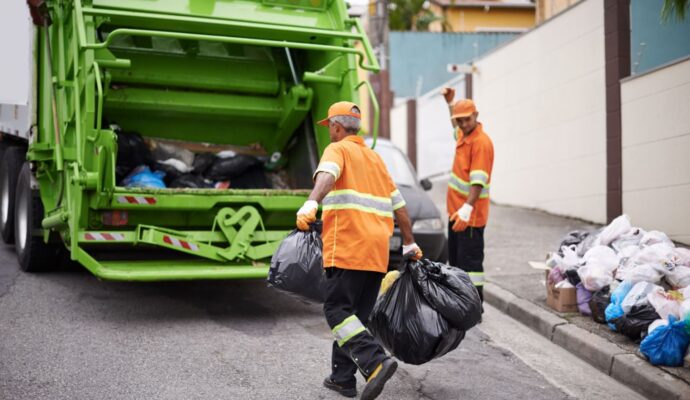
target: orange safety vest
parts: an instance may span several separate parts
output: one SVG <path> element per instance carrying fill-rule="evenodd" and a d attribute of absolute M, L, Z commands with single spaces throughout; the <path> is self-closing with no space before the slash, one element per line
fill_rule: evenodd
<path fill-rule="evenodd" d="M 482 185 L 482 190 L 480 196 L 475 203 L 468 225 L 472 227 L 482 227 L 486 225 L 488 220 L 490 199 L 489 195 L 494 154 L 493 143 L 489 137 L 483 130 L 482 124 L 478 123 L 475 129 L 470 135 L 464 136 L 459 128 L 457 132 L 458 139 L 456 143 L 455 156 L 447 193 L 447 205 L 448 215 L 452 216 L 466 202 L 471 185 Z"/>
<path fill-rule="evenodd" d="M 350 135 L 340 141 L 327 146 L 314 176 L 321 172 L 329 173 L 335 177 L 335 186 L 323 200 L 322 209 L 323 230 L 322 234 L 324 267 L 337 267 L 342 269 L 387 272 L 389 257 L 389 241 L 394 229 L 394 211 L 404 206 L 405 201 L 392 180 L 381 157 L 365 145 L 364 140 L 357 135 Z"/>

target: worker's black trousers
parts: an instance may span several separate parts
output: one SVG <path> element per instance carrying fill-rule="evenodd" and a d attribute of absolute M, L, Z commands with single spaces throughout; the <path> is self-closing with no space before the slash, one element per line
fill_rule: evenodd
<path fill-rule="evenodd" d="M 480 297 L 483 303 L 483 295 L 484 273 L 483 263 L 484 257 L 484 227 L 468 227 L 464 231 L 458 232 L 452 231 L 452 222 L 449 223 L 448 236 L 449 264 L 462 269 L 469 274 L 479 293 Z"/>
<path fill-rule="evenodd" d="M 384 274 L 376 272 L 350 270 L 335 268 L 326 268 L 326 285 L 327 293 L 324 305 L 324 311 L 327 322 L 332 330 L 351 321 L 350 326 L 366 323 L 375 304 L 379 289 Z M 344 341 L 334 332 L 336 339 L 333 344 L 332 353 L 332 369 L 331 380 L 345 387 L 354 387 L 356 383 L 355 374 L 358 368 L 366 379 L 387 356 L 379 343 L 368 331 L 364 330 L 356 334 Z"/>

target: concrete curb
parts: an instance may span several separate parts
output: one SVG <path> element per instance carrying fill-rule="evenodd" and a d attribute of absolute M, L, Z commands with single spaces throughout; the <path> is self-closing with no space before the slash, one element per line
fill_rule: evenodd
<path fill-rule="evenodd" d="M 653 366 L 634 354 L 628 352 L 607 340 L 574 325 L 552 313 L 494 284 L 484 285 L 484 298 L 489 304 L 536 331 L 554 343 L 559 345 L 613 378 L 649 398 L 659 399 L 690 400 L 690 386 L 683 381 L 657 367 Z"/>

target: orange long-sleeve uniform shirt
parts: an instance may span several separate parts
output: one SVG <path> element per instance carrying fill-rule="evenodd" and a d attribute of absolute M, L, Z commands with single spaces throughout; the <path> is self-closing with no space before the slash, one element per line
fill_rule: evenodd
<path fill-rule="evenodd" d="M 490 200 L 489 195 L 494 154 L 493 144 L 490 138 L 484 131 L 481 123 L 478 123 L 474 131 L 468 135 L 463 135 L 461 129 L 457 130 L 457 140 L 452 171 L 448 186 L 447 197 L 447 205 L 448 215 L 452 216 L 467 200 L 471 184 L 483 186 L 479 199 L 475 203 L 468 225 L 472 227 L 484 227 L 488 222 Z"/>
<path fill-rule="evenodd" d="M 323 230 L 322 234 L 324 267 L 336 267 L 344 269 L 387 272 L 389 257 L 389 241 L 394 229 L 394 211 L 404 206 L 405 201 L 392 180 L 381 157 L 365 145 L 364 141 L 360 136 L 350 135 L 340 141 L 327 146 L 314 176 L 321 172 L 329 173 L 335 177 L 335 186 L 323 201 Z"/>

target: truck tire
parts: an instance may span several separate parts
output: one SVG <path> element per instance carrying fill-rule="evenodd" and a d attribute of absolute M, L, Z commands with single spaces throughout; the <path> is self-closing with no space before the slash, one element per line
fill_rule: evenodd
<path fill-rule="evenodd" d="M 20 169 L 26 157 L 24 148 L 16 146 L 7 146 L 0 162 L 0 235 L 5 243 L 10 244 L 14 242 L 14 216 L 15 194 L 17 179 Z"/>
<path fill-rule="evenodd" d="M 44 214 L 43 206 L 40 197 L 39 190 L 31 190 L 31 182 L 32 174 L 28 162 L 25 162 L 20 171 L 17 183 L 15 202 L 15 222 L 14 226 L 15 248 L 20 267 L 24 272 L 39 272 L 52 269 L 58 262 L 58 246 L 43 242 L 41 222 Z"/>

